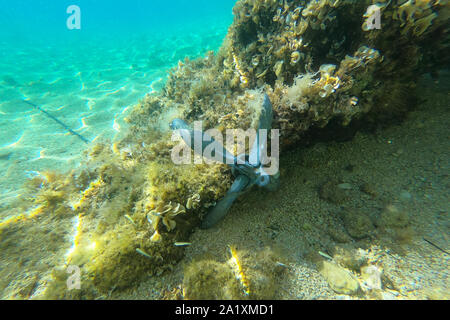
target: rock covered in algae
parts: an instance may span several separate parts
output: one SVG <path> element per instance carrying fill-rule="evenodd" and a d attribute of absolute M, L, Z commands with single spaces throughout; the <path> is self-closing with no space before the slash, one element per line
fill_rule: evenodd
<path fill-rule="evenodd" d="M 203 260 L 191 264 L 186 270 L 183 282 L 184 292 L 184 296 L 186 299 L 197 300 L 225 300 L 238 299 L 242 298 L 240 285 L 232 269 L 226 264 L 215 261 Z"/>
<path fill-rule="evenodd" d="M 341 247 L 336 247 L 333 256 L 333 260 L 339 264 L 350 270 L 355 272 L 360 273 L 362 267 L 367 264 L 368 260 L 367 254 L 362 249 L 358 249 Z"/>
<path fill-rule="evenodd" d="M 352 209 L 346 209 L 342 210 L 341 215 L 346 229 L 350 236 L 356 239 L 363 239 L 368 237 L 372 234 L 374 230 L 374 226 L 370 218 L 366 213 L 365 210 L 350 208 Z"/>
<path fill-rule="evenodd" d="M 207 259 L 201 259 L 190 263 L 186 269 L 183 282 L 184 296 L 187 299 L 273 299 L 279 286 L 280 281 L 287 266 L 280 261 L 282 258 L 277 252 L 270 248 L 258 251 L 237 250 L 233 247 L 230 247 L 230 259 L 222 263 L 215 260 Z"/>
<path fill-rule="evenodd" d="M 382 231 L 384 235 L 388 235 L 393 241 L 400 243 L 409 243 L 412 239 L 414 235 L 414 232 L 411 225 L 411 219 L 407 211 L 398 206 L 399 205 L 389 204 L 382 210 L 379 221 L 375 222 L 380 226 Z"/>
<path fill-rule="evenodd" d="M 404 210 L 400 210 L 397 206 L 393 205 L 389 205 L 382 211 L 381 216 L 381 220 L 380 218 L 381 225 L 387 228 L 404 228 L 408 226 L 410 222 L 408 213 Z"/>

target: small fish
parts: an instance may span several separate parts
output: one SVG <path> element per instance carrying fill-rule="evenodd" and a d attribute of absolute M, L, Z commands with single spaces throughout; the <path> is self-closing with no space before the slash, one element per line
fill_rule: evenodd
<path fill-rule="evenodd" d="M 318 251 L 318 254 L 327 259 L 332 260 L 334 259 L 329 255 L 320 251 Z"/>
<path fill-rule="evenodd" d="M 32 178 L 36 177 L 41 176 L 41 173 L 37 171 L 36 171 L 28 170 L 30 171 L 25 171 L 25 173 L 28 178 Z"/>
<path fill-rule="evenodd" d="M 152 258 L 149 254 L 142 250 L 138 248 L 136 248 L 136 252 L 150 259 L 152 259 Z"/>
<path fill-rule="evenodd" d="M 189 242 L 188 242 L 175 242 L 174 245 L 177 246 L 189 246 L 193 244 Z"/>
<path fill-rule="evenodd" d="M 284 267 L 285 268 L 289 268 L 289 266 L 281 262 L 277 261 L 276 264 L 278 266 Z"/>
<path fill-rule="evenodd" d="M 0 160 L 7 161 L 5 160 L 9 160 L 12 154 L 12 152 L 7 152 L 9 153 L 0 153 Z"/>
<path fill-rule="evenodd" d="M 124 217 L 128 220 L 134 225 L 136 225 L 136 224 L 132 218 L 131 218 L 127 213 Z"/>

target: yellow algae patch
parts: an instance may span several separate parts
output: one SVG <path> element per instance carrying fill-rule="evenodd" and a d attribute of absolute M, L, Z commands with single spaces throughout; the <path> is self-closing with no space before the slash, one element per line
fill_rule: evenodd
<path fill-rule="evenodd" d="M 163 239 L 162 238 L 158 231 L 155 231 L 153 235 L 151 236 L 150 240 L 155 243 L 159 242 Z"/>
<path fill-rule="evenodd" d="M 35 217 L 43 213 L 44 211 L 44 206 L 39 206 L 39 207 L 31 211 L 27 217 L 26 216 L 26 220 L 28 218 L 30 219 Z"/>
<path fill-rule="evenodd" d="M 31 219 L 45 212 L 45 206 L 38 206 L 37 208 L 30 210 L 32 211 L 28 214 L 19 214 L 19 215 L 8 218 L 0 222 L 0 231 L 2 230 L 1 229 L 15 223 L 17 223 Z"/>
<path fill-rule="evenodd" d="M 74 228 L 73 227 L 72 245 L 66 254 L 66 263 L 69 264 L 81 265 L 88 261 L 94 252 L 97 247 L 97 242 L 90 239 L 87 235 L 83 233 L 84 223 L 85 217 L 83 217 L 83 214 L 80 214 L 74 218 L 73 222 Z"/>
<path fill-rule="evenodd" d="M 111 148 L 114 154 L 119 155 L 120 155 L 119 143 L 115 142 L 117 143 L 113 143 Z"/>
<path fill-rule="evenodd" d="M 243 69 L 235 53 L 232 50 L 232 55 L 234 64 L 237 71 L 240 77 L 241 84 L 244 88 L 248 86 L 249 81 L 248 79 L 248 75 Z"/>
<path fill-rule="evenodd" d="M 240 261 L 235 247 L 231 246 L 228 248 L 230 249 L 231 257 L 230 262 L 235 266 L 235 270 L 234 271 L 238 280 L 239 280 L 240 284 L 242 287 L 244 294 L 248 296 L 250 293 L 249 284 L 246 275 L 244 274 L 242 266 Z"/>
<path fill-rule="evenodd" d="M 89 187 L 85 190 L 83 192 L 81 199 L 76 203 L 72 205 L 74 210 L 79 210 L 84 204 L 87 200 L 93 197 L 97 194 L 99 190 L 104 184 L 104 183 L 101 178 L 98 178 L 97 180 L 90 183 Z"/>
<path fill-rule="evenodd" d="M 0 222 L 0 229 L 9 225 L 15 223 L 22 221 L 26 219 L 26 216 L 22 214 L 19 215 L 5 219 L 4 221 Z"/>

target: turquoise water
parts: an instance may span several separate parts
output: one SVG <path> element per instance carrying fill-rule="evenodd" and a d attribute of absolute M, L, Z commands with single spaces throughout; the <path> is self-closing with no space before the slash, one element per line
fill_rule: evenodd
<path fill-rule="evenodd" d="M 174 1 L 132 0 L 39 1 L 31 0 L 12 1 L 0 0 L 0 172 L 0 202 L 4 204 L 17 195 L 25 179 L 47 169 L 67 170 L 79 164 L 87 144 L 54 121 L 22 100 L 27 99 L 45 110 L 90 141 L 113 141 L 126 131 L 126 125 L 122 120 L 130 109 L 146 94 L 158 91 L 163 86 L 168 70 L 187 56 L 191 58 L 202 56 L 209 50 L 218 50 L 232 21 L 232 10 L 235 0 L 210 1 L 206 0 Z M 81 30 L 68 30 L 66 22 L 70 15 L 65 12 L 70 5 L 77 5 L 81 12 Z"/>

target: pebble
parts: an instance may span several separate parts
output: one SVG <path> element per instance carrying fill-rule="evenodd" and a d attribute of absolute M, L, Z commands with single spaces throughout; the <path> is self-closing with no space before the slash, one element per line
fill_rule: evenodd
<path fill-rule="evenodd" d="M 348 183 L 342 183 L 338 185 L 338 188 L 345 190 L 350 190 L 352 189 L 352 185 Z"/>
<path fill-rule="evenodd" d="M 371 265 L 361 268 L 361 276 L 364 281 L 364 286 L 369 290 L 381 290 L 382 288 L 382 283 L 381 276 L 382 272 L 375 266 Z"/>
<path fill-rule="evenodd" d="M 343 268 L 332 262 L 324 261 L 321 273 L 324 277 L 328 283 L 332 290 L 339 294 L 350 295 L 357 294 L 360 288 L 359 283 L 355 277 L 347 270 Z"/>
<path fill-rule="evenodd" d="M 400 198 L 403 200 L 408 201 L 412 199 L 412 195 L 408 192 L 407 191 L 403 191 L 402 193 L 401 191 Z"/>

